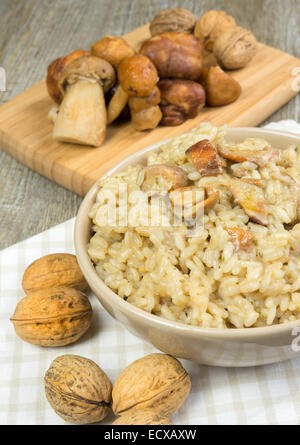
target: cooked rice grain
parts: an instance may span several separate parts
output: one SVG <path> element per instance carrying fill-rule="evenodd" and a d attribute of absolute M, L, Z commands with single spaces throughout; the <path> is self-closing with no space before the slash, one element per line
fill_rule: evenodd
<path fill-rule="evenodd" d="M 221 144 L 230 147 L 253 149 L 262 148 L 269 144 L 265 140 L 249 138 L 241 144 L 225 143 L 226 127 L 218 128 L 203 123 L 200 128 L 173 139 L 170 143 L 162 145 L 159 152 L 148 154 L 148 165 L 165 163 L 179 166 L 186 171 L 190 180 L 198 187 L 211 187 L 220 193 L 219 201 L 204 219 L 204 226 L 197 229 L 197 236 L 187 237 L 187 227 L 184 223 L 178 227 L 170 227 L 163 206 L 156 208 L 158 220 L 155 227 L 147 225 L 149 201 L 141 199 L 140 191 L 144 180 L 144 166 L 131 167 L 123 172 L 99 181 L 99 189 L 96 201 L 89 214 L 92 221 L 94 234 L 89 242 L 88 253 L 95 265 L 97 273 L 106 285 L 130 303 L 144 310 L 165 318 L 196 326 L 219 328 L 242 328 L 266 326 L 295 320 L 300 317 L 300 224 L 296 224 L 300 181 L 300 157 L 296 147 L 291 147 L 281 152 L 278 159 L 274 159 L 263 167 L 247 162 L 231 164 L 224 160 L 225 174 L 215 177 L 201 177 L 184 154 L 190 146 L 203 139 L 209 139 L 214 145 Z M 238 175 L 241 170 L 246 177 L 263 180 L 263 191 L 267 204 L 270 225 L 265 227 L 250 221 L 243 209 L 235 203 L 226 186 L 232 174 Z M 247 251 L 236 249 L 225 227 L 236 227 L 248 229 L 253 237 L 253 248 Z M 128 200 L 122 202 L 119 193 L 121 184 L 128 187 Z M 111 202 L 117 203 L 116 215 L 112 214 Z M 113 216 L 117 216 L 117 225 L 112 224 Z M 126 226 L 126 215 L 129 222 Z"/>

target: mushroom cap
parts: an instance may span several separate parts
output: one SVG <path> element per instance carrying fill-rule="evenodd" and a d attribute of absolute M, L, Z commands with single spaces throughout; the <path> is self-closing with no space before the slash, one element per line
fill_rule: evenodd
<path fill-rule="evenodd" d="M 48 66 L 46 83 L 48 92 L 51 98 L 58 104 L 62 103 L 63 96 L 59 88 L 59 78 L 61 74 L 65 67 L 74 60 L 79 58 L 83 56 L 90 55 L 90 52 L 80 49 L 78 49 L 67 55 L 56 59 Z"/>
<path fill-rule="evenodd" d="M 160 78 L 165 79 L 170 78 L 192 80 L 196 81 L 200 78 L 203 61 L 203 45 L 194 35 L 184 32 L 164 32 L 153 37 L 144 43 L 140 51 L 140 53 L 147 57 L 153 62 L 157 69 Z"/>
<path fill-rule="evenodd" d="M 92 45 L 91 48 L 92 55 L 103 58 L 110 63 L 113 67 L 117 69 L 122 61 L 126 58 L 135 55 L 135 50 L 121 37 L 109 36 L 105 36 L 100 40 Z"/>
<path fill-rule="evenodd" d="M 158 86 L 160 90 L 161 96 L 161 102 L 162 106 L 170 104 L 175 105 L 182 108 L 188 118 L 193 118 L 197 116 L 201 108 L 203 108 L 205 104 L 205 91 L 203 87 L 198 83 L 193 81 L 188 80 L 174 79 L 167 79 L 159 82 Z"/>
<path fill-rule="evenodd" d="M 149 58 L 139 54 L 123 60 L 119 67 L 118 71 L 118 75 L 120 83 L 125 92 L 130 96 L 134 96 L 143 97 L 148 96 L 152 93 L 153 89 L 158 81 L 159 80 L 157 71 L 154 65 Z"/>
<path fill-rule="evenodd" d="M 73 61 L 65 67 L 60 76 L 59 81 L 59 86 L 62 93 L 66 90 L 67 86 L 75 83 L 79 80 L 86 80 L 97 81 L 103 88 L 104 92 L 106 92 L 115 84 L 116 77 L 114 69 L 110 63 L 105 60 L 95 56 L 83 56 Z"/>

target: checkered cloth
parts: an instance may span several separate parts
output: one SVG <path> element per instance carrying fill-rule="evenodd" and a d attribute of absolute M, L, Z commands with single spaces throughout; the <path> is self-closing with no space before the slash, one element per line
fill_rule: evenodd
<path fill-rule="evenodd" d="M 0 252 L 0 424 L 64 424 L 65 422 L 56 415 L 46 400 L 44 392 L 43 377 L 51 362 L 58 356 L 64 354 L 75 354 L 84 356 L 93 360 L 102 367 L 113 383 L 121 371 L 134 360 L 156 351 L 152 346 L 133 336 L 107 313 L 93 295 L 90 300 L 94 311 L 93 323 L 89 331 L 76 344 L 59 348 L 43 348 L 23 342 L 15 334 L 10 318 L 18 301 L 24 296 L 21 285 L 22 276 L 25 269 L 31 262 L 44 255 L 59 252 L 74 253 L 73 238 L 74 218 L 47 231 L 6 249 Z M 300 358 L 286 362 L 257 368 L 232 369 L 207 367 L 183 360 L 183 365 L 190 374 L 192 382 L 191 394 L 177 413 L 171 417 L 176 425 L 225 424 L 300 424 Z M 300 126 L 290 121 L 272 127 L 300 132 Z M 113 414 L 104 421 L 109 425 L 113 420 Z"/>

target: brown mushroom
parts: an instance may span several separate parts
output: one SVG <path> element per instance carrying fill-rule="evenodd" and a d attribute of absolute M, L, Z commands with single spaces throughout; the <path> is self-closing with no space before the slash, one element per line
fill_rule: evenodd
<path fill-rule="evenodd" d="M 206 92 L 207 104 L 210 106 L 220 106 L 227 105 L 234 102 L 241 96 L 242 90 L 240 84 L 228 74 L 224 72 L 219 66 L 214 66 L 209 68 L 203 68 L 201 76 L 201 82 L 204 87 Z"/>
<path fill-rule="evenodd" d="M 231 161 L 240 163 L 241 162 L 246 162 L 246 161 L 254 163 L 260 167 L 264 167 L 272 158 L 277 158 L 279 154 L 277 150 L 269 146 L 265 146 L 265 147 L 254 150 L 246 149 L 238 149 L 234 147 L 225 147 L 221 145 L 217 145 L 217 149 L 219 153 L 222 157 Z"/>
<path fill-rule="evenodd" d="M 142 187 L 143 191 L 151 191 L 155 186 L 158 182 L 161 186 L 163 182 L 164 188 L 168 190 L 173 190 L 177 188 L 187 186 L 188 182 L 188 177 L 185 171 L 179 167 L 175 166 L 171 166 L 166 164 L 154 164 L 145 168 L 145 178 Z"/>
<path fill-rule="evenodd" d="M 190 34 L 185 32 L 166 32 L 157 35 L 146 41 L 141 48 L 140 53 L 149 58 L 157 68 L 160 79 L 164 79 L 171 78 L 197 81 L 200 77 L 203 63 L 203 45 L 197 38 Z"/>
<path fill-rule="evenodd" d="M 118 69 L 118 75 L 119 81 L 124 91 L 130 96 L 134 96 L 143 97 L 151 95 L 155 86 L 159 79 L 157 71 L 154 65 L 149 58 L 142 55 L 136 55 L 126 59 L 122 61 Z"/>
<path fill-rule="evenodd" d="M 93 56 L 85 56 L 71 62 L 63 71 L 60 77 L 59 82 L 61 92 L 65 94 L 57 117 L 55 121 L 53 136 L 55 140 L 99 147 L 105 138 L 107 117 L 104 97 L 104 93 L 110 89 L 115 82 L 115 73 L 113 68 L 106 60 Z"/>
<path fill-rule="evenodd" d="M 128 96 L 119 83 L 117 81 L 117 84 L 113 87 L 113 91 L 110 99 L 107 106 L 107 124 L 111 124 L 114 121 L 119 117 L 126 106 L 128 102 Z"/>
<path fill-rule="evenodd" d="M 160 106 L 163 114 L 163 118 L 160 124 L 167 126 L 174 126 L 179 125 L 187 119 L 191 119 L 197 116 L 205 104 L 205 92 L 203 88 L 200 84 L 193 81 L 185 80 L 163 80 L 158 83 L 161 95 L 161 102 Z"/>
<path fill-rule="evenodd" d="M 162 117 L 162 113 L 159 106 L 156 105 L 149 108 L 146 108 L 138 112 L 131 112 L 131 122 L 136 131 L 140 131 L 149 130 L 153 129 L 157 127 Z"/>
<path fill-rule="evenodd" d="M 91 45 L 91 51 L 92 55 L 102 58 L 107 61 L 117 70 L 119 66 L 124 59 L 132 56 L 135 54 L 135 50 L 121 37 L 110 36 L 106 36 L 97 42 Z"/>
<path fill-rule="evenodd" d="M 144 97 L 130 96 L 129 99 L 129 106 L 131 113 L 131 119 L 133 127 L 138 131 L 141 131 L 156 128 L 162 117 L 162 113 L 158 105 L 160 101 L 160 92 L 157 86 L 154 86 L 152 93 L 148 96 Z"/>
<path fill-rule="evenodd" d="M 195 144 L 189 148 L 186 152 L 188 158 L 195 168 L 200 174 L 202 176 L 215 176 L 223 173 L 222 162 L 217 152 L 213 146 L 210 141 L 205 139 Z"/>
<path fill-rule="evenodd" d="M 269 224 L 268 217 L 268 213 L 266 204 L 263 192 L 258 186 L 252 184 L 246 183 L 240 180 L 236 179 L 232 179 L 229 184 L 229 189 L 235 199 L 235 202 L 239 204 L 243 209 L 250 219 L 259 224 L 266 226 Z"/>
<path fill-rule="evenodd" d="M 218 201 L 219 197 L 219 193 L 218 191 L 209 196 L 205 197 L 205 189 L 198 187 L 190 186 L 192 187 L 184 187 L 175 189 L 170 195 L 170 199 L 173 206 L 173 211 L 176 216 L 183 217 L 188 220 L 195 217 L 201 213 L 207 213 L 215 206 Z"/>
<path fill-rule="evenodd" d="M 122 37 L 106 36 L 92 45 L 91 50 L 92 55 L 102 58 L 107 61 L 117 70 L 122 61 L 127 58 L 135 55 L 135 51 Z M 119 117 L 119 116 L 126 105 L 129 97 L 120 84 L 121 83 L 117 83 L 114 93 L 107 107 L 107 123 L 109 124 Z"/>
<path fill-rule="evenodd" d="M 129 104 L 131 111 L 138 112 L 144 110 L 144 109 L 152 107 L 159 104 L 161 99 L 160 91 L 158 87 L 156 85 L 149 96 L 141 97 L 133 96 L 129 97 Z"/>
<path fill-rule="evenodd" d="M 63 95 L 60 89 L 58 84 L 60 75 L 66 66 L 74 60 L 79 58 L 83 56 L 90 55 L 89 51 L 78 49 L 66 56 L 55 59 L 48 67 L 47 72 L 46 84 L 48 92 L 50 96 L 57 104 L 61 103 L 63 99 Z"/>

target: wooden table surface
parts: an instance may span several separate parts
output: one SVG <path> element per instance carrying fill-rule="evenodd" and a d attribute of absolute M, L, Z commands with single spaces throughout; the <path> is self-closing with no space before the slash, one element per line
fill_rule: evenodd
<path fill-rule="evenodd" d="M 170 7 L 184 7 L 191 10 L 198 16 L 210 9 L 222 9 L 234 16 L 240 25 L 252 29 L 258 40 L 299 57 L 300 49 L 300 0 L 187 0 L 183 1 L 159 0 L 52 0 L 0 0 L 0 66 L 6 70 L 6 92 L 0 92 L 0 105 L 7 101 L 44 78 L 47 66 L 52 60 L 77 48 L 89 48 L 91 42 L 97 41 L 106 34 L 121 35 L 151 20 L 157 11 Z M 1 150 L 0 155 L 0 249 L 22 240 L 75 216 L 82 198 L 50 181 L 19 163 Z M 267 120 L 276 121 L 283 119 L 293 119 L 300 120 L 300 94 Z"/>

